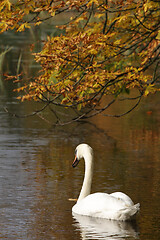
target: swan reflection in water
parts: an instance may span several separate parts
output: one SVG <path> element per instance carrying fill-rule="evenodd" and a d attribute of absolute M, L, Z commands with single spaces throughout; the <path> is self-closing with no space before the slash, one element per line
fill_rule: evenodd
<path fill-rule="evenodd" d="M 98 218 L 95 218 L 87 216 L 77 215 L 79 214 L 72 213 L 74 220 L 75 220 L 74 224 L 75 228 L 81 232 L 81 236 L 83 240 L 88 239 L 97 239 L 116 240 L 120 240 L 125 238 L 130 237 L 138 239 L 139 237 L 139 233 L 137 230 L 136 222 L 127 222 L 110 220 Z"/>

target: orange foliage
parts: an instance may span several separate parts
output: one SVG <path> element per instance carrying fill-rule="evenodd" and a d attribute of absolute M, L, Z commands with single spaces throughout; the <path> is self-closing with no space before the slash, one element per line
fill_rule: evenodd
<path fill-rule="evenodd" d="M 160 24 L 159 20 L 160 12 L 160 5 L 159 1 L 143 0 L 130 0 L 126 1 L 116 0 L 92 0 L 88 1 L 76 0 L 68 0 L 64 1 L 58 0 L 41 0 L 37 1 L 33 0 L 20 0 L 16 1 L 2 0 L 0 4 L 0 28 L 2 32 L 12 28 L 22 32 L 33 24 L 38 25 L 42 23 L 44 19 L 39 16 L 41 12 L 47 12 L 47 18 L 52 18 L 60 13 L 75 11 L 69 22 L 62 26 L 56 26 L 65 30 L 65 34 L 57 37 L 48 37 L 41 52 L 35 54 L 35 60 L 41 64 L 42 70 L 38 78 L 26 86 L 19 89 L 18 91 L 25 89 L 27 92 L 21 99 L 49 102 L 67 107 L 71 106 L 81 110 L 88 106 L 94 111 L 99 104 L 103 95 L 113 95 L 114 98 L 118 98 L 122 93 L 129 93 L 130 89 L 136 88 L 139 92 L 139 98 L 155 92 L 160 89 L 156 83 L 158 78 L 157 73 L 159 57 Z M 152 65 L 156 66 L 153 75 L 146 74 L 146 70 Z"/>

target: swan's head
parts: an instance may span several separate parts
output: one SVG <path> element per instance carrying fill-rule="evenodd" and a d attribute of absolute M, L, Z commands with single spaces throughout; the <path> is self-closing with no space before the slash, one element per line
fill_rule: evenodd
<path fill-rule="evenodd" d="M 81 159 L 87 157 L 88 155 L 92 156 L 93 154 L 93 149 L 87 144 L 81 144 L 77 146 L 75 150 L 75 158 L 72 165 L 74 167 L 76 167 Z"/>

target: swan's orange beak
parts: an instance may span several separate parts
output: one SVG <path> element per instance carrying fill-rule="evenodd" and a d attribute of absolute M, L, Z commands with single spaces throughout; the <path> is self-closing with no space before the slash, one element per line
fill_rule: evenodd
<path fill-rule="evenodd" d="M 72 168 L 73 166 L 74 168 L 78 165 L 79 161 L 79 160 L 75 154 L 75 158 L 72 164 Z"/>

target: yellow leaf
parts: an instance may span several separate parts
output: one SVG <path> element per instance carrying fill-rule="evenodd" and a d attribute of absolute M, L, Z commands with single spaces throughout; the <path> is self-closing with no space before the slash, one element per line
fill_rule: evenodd
<path fill-rule="evenodd" d="M 55 15 L 55 11 L 53 12 L 51 12 L 51 16 L 54 17 Z"/>
<path fill-rule="evenodd" d="M 99 4 L 98 0 L 90 0 L 87 5 L 87 6 L 91 6 L 93 2 L 94 3 L 98 5 L 99 5 Z"/>
<path fill-rule="evenodd" d="M 7 0 L 8 9 L 11 10 L 11 4 L 9 0 Z"/>
<path fill-rule="evenodd" d="M 36 26 L 40 25 L 42 22 L 43 21 L 39 21 L 35 23 Z"/>
<path fill-rule="evenodd" d="M 9 0 L 5 0 L 4 3 L 8 8 L 9 12 L 11 9 L 11 4 Z"/>
<path fill-rule="evenodd" d="M 104 13 L 100 13 L 95 15 L 97 16 L 95 17 L 99 18 L 104 17 Z"/>
<path fill-rule="evenodd" d="M 159 30 L 157 35 L 156 38 L 158 40 L 160 40 L 160 30 Z"/>
<path fill-rule="evenodd" d="M 144 95 L 145 96 L 149 95 L 151 93 L 155 93 L 156 90 L 154 84 L 149 84 L 145 90 Z"/>
<path fill-rule="evenodd" d="M 20 27 L 16 30 L 20 32 L 25 30 L 25 28 L 30 28 L 30 25 L 27 23 L 23 23 L 25 24 L 20 25 Z"/>
<path fill-rule="evenodd" d="M 80 111 L 82 107 L 82 104 L 78 104 L 77 106 L 77 110 Z"/>

